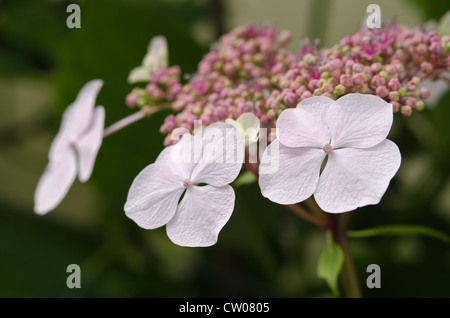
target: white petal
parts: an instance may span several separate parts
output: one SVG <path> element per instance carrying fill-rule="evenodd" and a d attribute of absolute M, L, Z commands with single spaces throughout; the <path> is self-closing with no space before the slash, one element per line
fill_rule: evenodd
<path fill-rule="evenodd" d="M 90 124 L 92 119 L 96 98 L 103 84 L 103 80 L 92 80 L 85 84 L 79 93 L 75 101 L 64 111 L 59 131 L 50 148 L 49 155 L 49 160 L 54 160 L 58 158 L 60 151 L 65 152 L 70 143 L 74 143 Z"/>
<path fill-rule="evenodd" d="M 167 67 L 168 63 L 168 52 L 167 41 L 164 36 L 157 36 L 151 39 L 149 44 L 148 51 L 143 61 L 143 65 L 152 73 L 164 67 Z"/>
<path fill-rule="evenodd" d="M 330 138 L 328 129 L 326 124 L 325 117 L 328 110 L 334 101 L 328 97 L 320 96 L 316 96 L 314 97 L 308 98 L 299 103 L 295 109 L 291 108 L 284 110 L 280 115 L 277 121 L 276 125 L 278 129 L 278 136 L 280 143 L 290 147 L 315 147 L 322 148 L 325 144 L 329 143 Z"/>
<path fill-rule="evenodd" d="M 257 141 L 260 127 L 260 120 L 252 113 L 248 112 L 241 114 L 237 120 L 237 121 L 241 126 L 243 130 L 245 143 L 248 145 L 249 144 Z"/>
<path fill-rule="evenodd" d="M 230 124 L 222 123 L 216 123 L 209 126 L 204 130 L 196 134 L 195 138 L 201 138 L 202 144 L 202 156 L 200 161 L 194 168 L 191 177 L 191 181 L 196 184 L 201 183 L 205 183 L 219 187 L 231 183 L 238 175 L 242 167 L 244 156 L 244 148 L 242 140 L 237 129 Z"/>
<path fill-rule="evenodd" d="M 201 135 L 198 137 L 194 137 L 189 133 L 185 133 L 175 145 L 170 145 L 163 149 L 156 159 L 155 163 L 160 163 L 162 162 L 170 165 L 173 172 L 183 180 L 191 177 L 192 171 L 197 163 L 200 161 L 202 153 L 201 144 Z"/>
<path fill-rule="evenodd" d="M 149 45 L 148 50 L 143 60 L 142 65 L 133 69 L 130 73 L 127 80 L 130 84 L 138 82 L 150 82 L 150 76 L 161 69 L 168 66 L 168 55 L 167 42 L 165 37 L 161 36 L 156 36 L 151 40 Z"/>
<path fill-rule="evenodd" d="M 74 150 L 71 149 L 64 153 L 60 153 L 59 160 L 57 161 L 50 161 L 40 179 L 35 192 L 34 199 L 34 211 L 38 214 L 42 215 L 52 210 L 63 200 L 74 181 L 76 176 L 76 162 Z"/>
<path fill-rule="evenodd" d="M 331 135 L 331 145 L 335 148 L 340 147 L 369 148 L 375 146 L 386 138 L 391 128 L 393 120 L 393 112 L 392 105 L 375 95 L 354 93 L 346 95 L 338 99 L 330 108 L 327 114 L 327 120 Z"/>
<path fill-rule="evenodd" d="M 401 160 L 401 154 L 396 144 L 389 140 L 385 140 L 375 147 L 362 149 L 344 148 L 330 152 L 327 164 L 320 177 L 319 184 L 314 196 L 319 206 L 326 212 L 336 213 L 347 212 L 366 205 L 378 204 L 385 192 L 391 180 L 396 173 L 400 166 Z"/>
<path fill-rule="evenodd" d="M 80 138 L 77 142 L 76 146 L 78 153 L 78 161 L 79 165 L 78 167 L 79 171 L 78 175 L 80 182 L 86 182 L 90 178 L 95 162 L 98 152 L 103 140 L 103 134 L 105 114 L 104 108 L 102 106 L 98 106 L 95 110 L 90 126 L 84 134 Z"/>
<path fill-rule="evenodd" d="M 299 148 L 293 148 L 287 147 L 279 143 L 277 138 L 267 147 L 263 155 L 260 166 L 259 185 L 263 196 L 274 202 L 281 204 L 294 204 L 303 201 L 312 195 L 316 189 L 319 179 L 319 175 L 321 166 L 326 154 L 322 149 L 310 148 L 305 147 Z M 272 164 L 272 169 L 268 166 Z"/>
<path fill-rule="evenodd" d="M 129 84 L 131 84 L 139 82 L 149 82 L 150 80 L 150 74 L 151 76 L 149 69 L 146 68 L 142 66 L 140 66 L 131 70 L 131 72 L 130 72 L 127 80 Z"/>
<path fill-rule="evenodd" d="M 225 121 L 225 123 L 233 125 L 238 131 L 240 136 L 243 141 L 244 143 L 245 141 L 245 134 L 244 129 L 240 122 L 237 121 L 230 118 L 227 118 Z"/>
<path fill-rule="evenodd" d="M 143 169 L 134 180 L 130 188 L 124 209 L 127 216 L 134 221 L 141 227 L 147 229 L 154 229 L 166 224 L 175 214 L 178 202 L 184 190 L 183 181 L 172 172 L 170 165 L 162 163 L 154 163 Z"/>
<path fill-rule="evenodd" d="M 326 125 L 326 115 L 330 106 L 336 101 L 326 96 L 312 96 L 314 97 L 307 98 L 303 100 L 297 104 L 296 108 L 304 110 L 311 114 L 317 120 Z"/>
<path fill-rule="evenodd" d="M 177 245 L 194 247 L 203 246 L 211 246 L 217 242 L 219 232 L 228 221 L 233 211 L 235 198 L 234 190 L 228 185 L 222 187 L 206 186 L 199 187 L 197 186 L 192 186 L 187 189 L 184 197 L 178 207 L 175 217 L 166 226 L 167 233 L 170 239 Z"/>

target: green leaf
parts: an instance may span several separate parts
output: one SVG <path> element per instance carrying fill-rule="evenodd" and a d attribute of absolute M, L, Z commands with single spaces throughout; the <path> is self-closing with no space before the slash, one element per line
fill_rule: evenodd
<path fill-rule="evenodd" d="M 338 287 L 338 280 L 339 274 L 342 268 L 344 260 L 344 255 L 342 250 L 338 244 L 331 242 L 321 254 L 319 260 L 317 271 L 319 277 L 325 279 L 331 290 L 335 296 L 339 296 Z"/>
<path fill-rule="evenodd" d="M 233 182 L 233 188 L 236 188 L 243 185 L 250 184 L 256 181 L 257 180 L 255 175 L 249 171 L 245 171 L 239 175 L 237 179 Z"/>
<path fill-rule="evenodd" d="M 360 238 L 376 236 L 381 235 L 421 235 L 428 236 L 439 239 L 445 243 L 450 244 L 450 238 L 447 234 L 425 226 L 405 225 L 387 225 L 363 230 L 351 231 L 347 231 L 348 237 L 355 238 Z"/>

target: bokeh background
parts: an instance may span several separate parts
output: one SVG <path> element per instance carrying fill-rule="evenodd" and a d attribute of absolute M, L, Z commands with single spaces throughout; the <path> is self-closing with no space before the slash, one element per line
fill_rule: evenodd
<path fill-rule="evenodd" d="M 85 185 L 76 181 L 65 199 L 55 210 L 44 216 L 33 214 L 33 198 L 35 187 L 47 163 L 47 151 L 58 129 L 62 112 L 73 100 L 84 83 L 94 78 L 102 78 L 105 84 L 96 102 L 106 107 L 106 126 L 131 113 L 123 100 L 132 87 L 126 81 L 129 71 L 141 63 L 149 41 L 155 35 L 166 35 L 169 46 L 170 64 L 179 64 L 185 74 L 194 72 L 199 61 L 218 36 L 241 24 L 272 22 L 279 30 L 290 29 L 294 35 L 290 49 L 295 50 L 304 37 L 321 38 L 321 46 L 331 46 L 341 38 L 358 30 L 370 1 L 356 0 L 151 0 L 93 0 L 89 1 L 35 0 L 0 0 L 0 297 L 331 297 L 327 284 L 316 276 L 317 259 L 325 244 L 325 234 L 283 208 L 262 197 L 257 182 L 236 188 L 236 207 L 230 220 L 221 232 L 218 244 L 208 248 L 190 248 L 175 246 L 167 237 L 164 228 L 149 231 L 143 230 L 125 216 L 123 208 L 131 181 L 163 148 L 159 127 L 167 113 L 159 113 L 105 139 L 91 179 Z M 403 156 L 402 166 L 380 204 L 363 208 L 353 214 L 350 229 L 358 229 L 389 224 L 427 225 L 450 235 L 450 94 L 445 90 L 424 111 L 406 119 L 396 114 L 390 138 L 398 144 Z M 450 297 L 450 245 L 429 237 L 405 236 L 350 239 L 355 262 L 364 297 Z M 438 20 L 450 7 L 447 0 L 378 0 L 384 18 L 414 27 L 422 23 Z M 381 266 L 381 289 L 369 289 L 365 286 L 367 265 L 374 263 Z M 81 5 L 81 29 L 68 29 L 66 8 L 71 2 Z M 68 264 L 81 265 L 81 289 L 69 289 L 66 285 Z"/>

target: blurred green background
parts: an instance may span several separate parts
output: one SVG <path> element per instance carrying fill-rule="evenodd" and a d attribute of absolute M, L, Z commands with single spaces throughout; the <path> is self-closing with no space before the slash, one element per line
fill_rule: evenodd
<path fill-rule="evenodd" d="M 159 128 L 166 113 L 157 114 L 105 139 L 91 179 L 85 185 L 76 181 L 65 199 L 55 210 L 44 216 L 35 215 L 32 210 L 34 189 L 46 165 L 49 146 L 59 127 L 61 112 L 73 101 L 84 82 L 100 77 L 105 83 L 96 102 L 106 107 L 106 126 L 131 113 L 123 100 L 132 87 L 126 81 L 129 71 L 141 63 L 149 41 L 155 35 L 166 35 L 169 46 L 170 64 L 179 64 L 185 74 L 194 72 L 199 61 L 219 35 L 245 23 L 274 22 L 279 30 L 288 28 L 295 34 L 290 49 L 295 50 L 303 37 L 321 38 L 321 46 L 331 46 L 344 36 L 357 32 L 370 1 L 352 0 L 227 0 L 114 1 L 0 0 L 0 297 L 331 297 L 326 282 L 316 276 L 317 259 L 325 244 L 325 234 L 262 196 L 256 183 L 239 187 L 236 191 L 236 207 L 230 220 L 221 232 L 218 244 L 208 248 L 188 248 L 176 246 L 168 239 L 164 228 L 148 231 L 142 229 L 124 215 L 123 208 L 131 181 L 147 165 L 152 163 L 163 147 Z M 358 229 L 389 224 L 427 225 L 450 235 L 450 94 L 445 92 L 439 100 L 424 111 L 407 118 L 396 115 L 390 138 L 398 144 L 403 156 L 402 166 L 380 204 L 363 208 L 353 214 L 350 229 Z M 364 297 L 450 297 L 450 247 L 440 241 L 429 237 L 406 236 L 351 239 L 351 246 Z M 413 27 L 437 19 L 450 8 L 449 1 L 400 0 L 396 1 L 378 0 L 383 16 Z M 381 266 L 381 289 L 365 288 L 367 266 L 374 263 Z M 71 2 L 81 5 L 81 29 L 68 29 L 66 8 Z M 81 265 L 81 289 L 69 289 L 66 285 L 68 264 Z"/>

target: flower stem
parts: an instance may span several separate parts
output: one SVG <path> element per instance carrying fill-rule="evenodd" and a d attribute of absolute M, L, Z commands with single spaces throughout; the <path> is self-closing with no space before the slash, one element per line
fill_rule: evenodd
<path fill-rule="evenodd" d="M 323 221 L 310 213 L 306 210 L 300 206 L 295 204 L 291 204 L 293 205 L 284 205 L 286 208 L 290 210 L 298 216 L 302 218 L 312 224 L 318 227 L 325 229 L 327 229 L 327 223 Z"/>
<path fill-rule="evenodd" d="M 327 229 L 327 223 L 323 220 L 310 213 L 302 207 L 298 205 L 294 204 L 290 205 L 284 205 L 284 206 L 298 216 L 302 218 L 312 224 L 321 228 L 326 229 Z M 246 160 L 247 156 L 246 157 L 244 161 L 244 167 L 249 171 L 254 174 L 257 179 L 259 175 L 258 168 L 254 165 Z"/>
<path fill-rule="evenodd" d="M 351 212 L 347 212 L 340 215 L 329 214 L 329 228 L 331 232 L 334 242 L 340 246 L 343 252 L 344 256 L 344 261 L 341 273 L 342 284 L 346 297 L 351 298 L 361 298 L 362 296 L 357 276 L 355 270 L 352 258 L 349 244 L 347 235 L 347 231 L 350 215 L 351 217 Z"/>
<path fill-rule="evenodd" d="M 104 129 L 103 138 L 104 138 L 130 125 L 138 121 L 143 118 L 149 117 L 156 112 L 160 110 L 167 109 L 171 106 L 169 105 L 161 105 L 157 106 L 143 106 L 139 111 L 128 116 L 120 120 L 115 123 Z"/>

